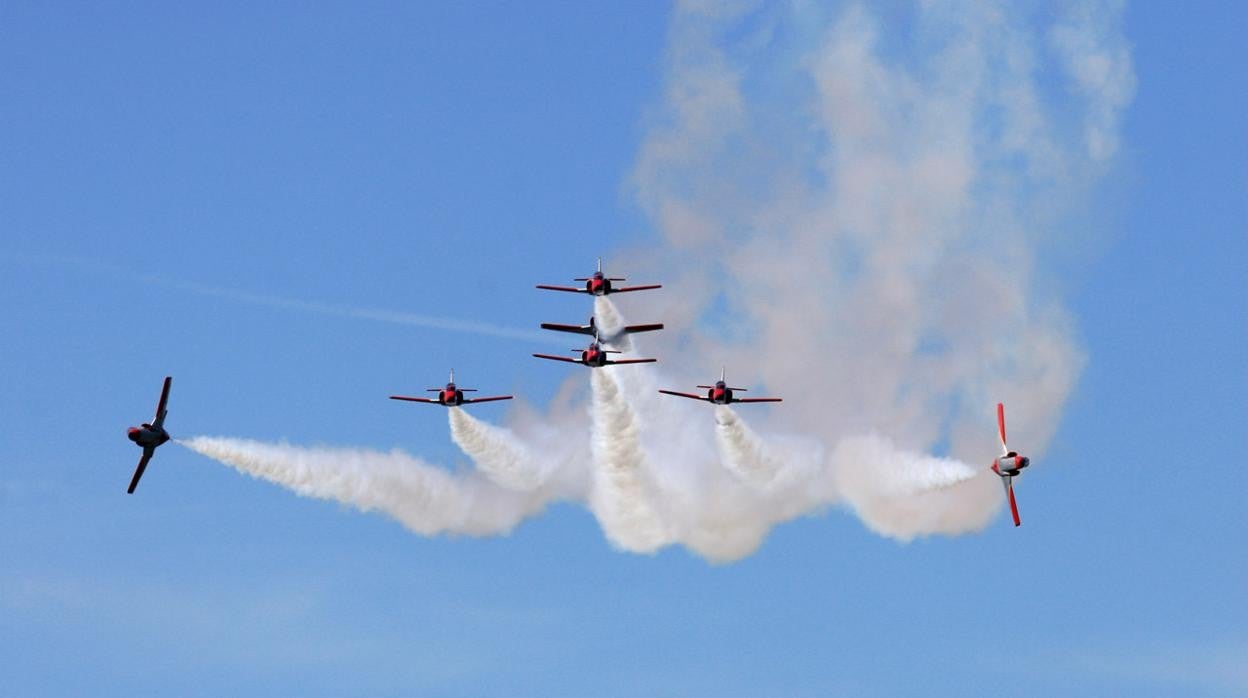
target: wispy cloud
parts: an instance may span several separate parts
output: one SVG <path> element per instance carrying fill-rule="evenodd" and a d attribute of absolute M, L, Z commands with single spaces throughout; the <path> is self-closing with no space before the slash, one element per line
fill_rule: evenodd
<path fill-rule="evenodd" d="M 83 271 L 120 280 L 140 283 L 270 309 L 377 322 L 452 332 L 465 333 L 495 338 L 562 346 L 563 342 L 539 331 L 499 326 L 494 324 L 387 309 L 301 299 L 220 286 L 172 279 L 160 275 L 141 273 L 106 263 L 82 258 L 12 254 L 6 256 L 23 262 Z"/>

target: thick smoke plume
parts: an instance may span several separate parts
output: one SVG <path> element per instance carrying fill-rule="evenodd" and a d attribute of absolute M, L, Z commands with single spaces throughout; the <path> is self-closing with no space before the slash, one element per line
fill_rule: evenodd
<path fill-rule="evenodd" d="M 456 444 L 473 460 L 479 470 L 500 486 L 517 491 L 532 491 L 544 484 L 551 474 L 555 465 L 549 458 L 545 460 L 540 459 L 508 430 L 483 423 L 458 407 L 448 409 L 451 435 Z"/>
<path fill-rule="evenodd" d="M 455 475 L 396 450 L 386 453 L 361 449 L 305 447 L 228 438 L 198 437 L 178 442 L 199 453 L 236 468 L 240 472 L 287 487 L 300 495 L 337 501 L 364 511 L 379 511 L 393 517 L 414 532 L 424 535 L 457 534 L 480 536 L 506 534 L 525 517 L 540 511 L 545 502 L 540 497 L 499 487 L 480 474 Z"/>
<path fill-rule="evenodd" d="M 680 3 L 672 19 L 662 102 L 651 111 L 631 183 L 659 241 L 608 262 L 635 282 L 662 281 L 663 290 L 618 296 L 634 322 L 665 322 L 667 330 L 626 339 L 613 333 L 626 321 L 611 299 L 595 298 L 595 315 L 605 341 L 632 356 L 659 357 L 661 364 L 589 370 L 590 398 L 563 392 L 544 415 L 516 408 L 508 430 L 487 425 L 453 408 L 450 430 L 477 470 L 455 475 L 400 453 L 300 448 L 225 439 L 193 439 L 187 446 L 298 492 L 390 514 L 418 533 L 500 534 L 555 499 L 582 503 L 596 515 L 609 541 L 624 550 L 648 553 L 676 543 L 717 562 L 750 555 L 777 523 L 840 505 L 853 512 L 872 530 L 898 540 L 982 530 L 1003 502 L 999 481 L 986 467 L 996 452 L 994 403 L 1006 402 L 1012 442 L 1034 456 L 1046 447 L 1083 362 L 1074 331 L 1041 260 L 1069 242 L 1060 225 L 1108 168 L 1118 144 L 1118 122 L 1135 86 L 1117 2 L 1069 5 L 1052 23 L 1021 6 L 924 3 L 890 14 L 905 30 L 887 26 L 859 4 L 831 12 L 821 3 L 751 6 Z M 780 406 L 719 407 L 657 394 L 659 386 L 685 390 L 711 379 L 725 363 L 732 383 L 783 395 Z"/>

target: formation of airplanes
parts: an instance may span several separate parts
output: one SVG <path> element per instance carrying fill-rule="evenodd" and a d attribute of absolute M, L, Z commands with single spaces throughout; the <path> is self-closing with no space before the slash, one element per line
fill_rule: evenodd
<path fill-rule="evenodd" d="M 569 325 L 553 323 L 541 323 L 541 328 L 552 331 L 585 335 L 594 338 L 586 348 L 569 350 L 578 358 L 534 353 L 535 358 L 578 364 L 591 368 L 657 362 L 655 358 L 611 359 L 624 352 L 604 347 L 625 335 L 661 330 L 665 325 L 657 323 L 624 326 L 604 340 L 595 319 L 591 316 L 587 325 Z M 142 454 L 127 490 L 132 495 L 157 448 L 172 439 L 164 427 L 172 378 L 168 375 L 164 380 L 153 421 L 127 429 L 127 438 L 142 449 Z M 998 433 L 1002 451 L 989 468 L 1001 478 L 1015 526 L 1021 526 L 1012 480 L 1031 463 L 1029 458 L 1009 449 L 1006 439 L 1004 405 L 997 403 Z M 476 393 L 477 389 L 461 387 L 456 383 L 453 368 L 444 387 L 427 388 L 425 392 L 436 393 L 436 397 L 391 395 L 389 399 L 453 407 L 514 399 L 512 395 L 481 397 L 465 397 L 465 393 Z M 721 405 L 782 402 L 780 397 L 745 398 L 737 397 L 737 393 L 747 392 L 746 388 L 729 386 L 726 380 L 726 368 L 721 368 L 720 378 L 712 385 L 698 385 L 706 394 L 698 394 L 662 389 L 658 393 Z M 597 269 L 592 276 L 574 279 L 585 283 L 583 287 L 537 285 L 538 289 L 583 293 L 595 296 L 662 288 L 660 284 L 616 287 L 611 283 L 627 281 L 622 277 L 608 277 L 602 270 L 602 262 L 599 258 Z"/>

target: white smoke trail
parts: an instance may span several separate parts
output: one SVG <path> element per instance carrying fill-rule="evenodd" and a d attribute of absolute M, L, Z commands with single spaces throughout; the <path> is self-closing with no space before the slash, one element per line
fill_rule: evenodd
<path fill-rule="evenodd" d="M 634 552 L 652 552 L 671 542 L 670 535 L 655 509 L 653 489 L 647 485 L 646 459 L 641 443 L 636 416 L 622 396 L 614 380 L 607 373 L 611 368 L 591 369 L 591 380 L 593 395 L 593 446 L 595 466 L 594 486 L 591 497 L 591 506 L 608 538 L 619 547 Z"/>
<path fill-rule="evenodd" d="M 517 491 L 532 491 L 545 484 L 556 464 L 549 454 L 546 460 L 539 460 L 532 451 L 509 430 L 481 422 L 459 407 L 453 407 L 448 410 L 451 434 L 454 441 L 474 462 L 479 470 L 500 486 Z"/>
<path fill-rule="evenodd" d="M 201 454 L 217 460 L 251 476 L 279 484 L 305 496 L 338 501 L 364 511 L 379 511 L 393 517 L 411 530 L 422 535 L 457 534 L 480 536 L 505 534 L 526 517 L 539 512 L 546 502 L 539 496 L 502 489 L 476 473 L 456 476 L 397 450 L 385 453 L 361 449 L 329 448 L 309 448 L 229 438 L 198 437 L 178 442 Z"/>

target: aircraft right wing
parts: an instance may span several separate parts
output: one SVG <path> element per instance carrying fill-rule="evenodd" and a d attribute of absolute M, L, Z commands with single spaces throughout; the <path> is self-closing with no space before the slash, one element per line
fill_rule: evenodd
<path fill-rule="evenodd" d="M 592 336 L 596 330 L 592 325 L 581 326 L 573 325 L 567 325 L 552 323 L 541 323 L 540 327 L 543 329 L 571 333 L 587 335 Z"/>
<path fill-rule="evenodd" d="M 131 481 L 127 490 L 127 494 L 132 494 L 137 486 L 154 452 L 154 447 L 145 447 Z"/>
<path fill-rule="evenodd" d="M 513 396 L 498 396 L 467 399 L 462 400 L 462 404 L 466 404 L 487 402 L 513 399 Z"/>
<path fill-rule="evenodd" d="M 652 285 L 646 285 L 626 287 L 614 288 L 610 289 L 612 293 L 619 293 L 626 292 L 647 290 L 661 288 L 661 284 L 654 284 Z"/>
<path fill-rule="evenodd" d="M 438 400 L 429 398 L 393 395 L 388 399 L 396 400 L 426 403 L 440 404 Z"/>
<path fill-rule="evenodd" d="M 626 334 L 639 333 L 660 330 L 664 329 L 664 325 L 661 323 L 657 323 L 653 324 L 647 324 L 633 325 L 625 326 L 620 333 Z"/>
<path fill-rule="evenodd" d="M 781 402 L 782 402 L 782 398 L 736 398 L 734 397 L 732 402 L 747 403 Z"/>
<path fill-rule="evenodd" d="M 706 397 L 692 394 L 662 389 L 658 389 L 660 393 L 702 401 L 709 401 Z"/>
<path fill-rule="evenodd" d="M 569 287 L 564 286 L 542 285 L 540 284 L 535 287 L 539 289 L 550 290 L 579 293 L 589 293 L 585 288 Z"/>
<path fill-rule="evenodd" d="M 567 362 L 571 363 L 582 364 L 581 360 L 560 356 L 541 354 L 533 354 L 531 355 L 537 358 Z"/>
<path fill-rule="evenodd" d="M 1005 474 L 1002 478 L 1004 488 L 1006 492 L 1015 526 L 1021 526 L 1021 522 L 1012 485 L 1012 476 Z"/>
<path fill-rule="evenodd" d="M 167 376 L 164 381 L 154 420 L 152 424 L 157 427 L 162 427 L 167 413 L 167 406 L 171 383 L 171 376 Z"/>

